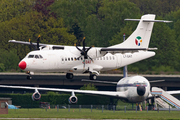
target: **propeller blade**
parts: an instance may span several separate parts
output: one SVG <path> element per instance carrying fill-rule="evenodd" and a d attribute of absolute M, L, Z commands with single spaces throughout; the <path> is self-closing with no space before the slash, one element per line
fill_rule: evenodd
<path fill-rule="evenodd" d="M 79 48 L 78 48 L 77 44 L 76 47 L 81 53 L 83 51 Z"/>
<path fill-rule="evenodd" d="M 36 49 L 36 48 L 32 43 L 31 39 L 29 39 L 30 45 L 31 45 L 30 48 L 30 52 L 32 49 L 31 50 L 32 46 L 35 51 Z"/>
<path fill-rule="evenodd" d="M 92 58 L 87 55 L 90 59 L 93 63 L 94 62 Z"/>
<path fill-rule="evenodd" d="M 41 50 L 39 48 L 40 36 L 41 35 L 38 35 L 37 44 L 37 50 Z"/>
<path fill-rule="evenodd" d="M 85 36 L 83 39 L 83 51 L 85 51 Z"/>

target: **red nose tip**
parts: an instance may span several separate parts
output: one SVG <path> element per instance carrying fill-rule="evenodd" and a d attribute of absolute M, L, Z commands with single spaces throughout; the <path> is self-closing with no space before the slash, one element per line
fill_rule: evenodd
<path fill-rule="evenodd" d="M 19 68 L 23 70 L 26 68 L 26 62 L 25 61 L 21 61 L 19 64 Z"/>

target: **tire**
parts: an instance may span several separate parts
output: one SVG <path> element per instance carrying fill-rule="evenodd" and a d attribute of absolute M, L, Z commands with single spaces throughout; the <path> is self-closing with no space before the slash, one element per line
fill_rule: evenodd
<path fill-rule="evenodd" d="M 67 79 L 73 79 L 74 75 L 71 73 L 67 73 L 66 76 Z"/>
<path fill-rule="evenodd" d="M 90 80 L 96 80 L 97 78 L 98 77 L 94 74 L 93 74 L 89 76 Z"/>
<path fill-rule="evenodd" d="M 31 76 L 27 76 L 27 79 L 30 80 L 33 78 Z"/>

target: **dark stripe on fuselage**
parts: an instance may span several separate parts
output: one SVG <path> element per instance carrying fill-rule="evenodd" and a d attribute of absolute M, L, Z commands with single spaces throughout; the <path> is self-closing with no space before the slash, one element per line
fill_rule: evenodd
<path fill-rule="evenodd" d="M 135 83 L 137 84 L 118 84 L 117 87 L 134 87 L 143 86 L 147 87 L 147 85 L 143 84 Z"/>

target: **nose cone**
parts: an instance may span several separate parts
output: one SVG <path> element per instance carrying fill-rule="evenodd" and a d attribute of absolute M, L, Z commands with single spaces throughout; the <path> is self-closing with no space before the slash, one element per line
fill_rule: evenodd
<path fill-rule="evenodd" d="M 138 86 L 137 88 L 137 92 L 139 96 L 143 96 L 144 95 L 146 90 L 145 86 Z"/>
<path fill-rule="evenodd" d="M 25 61 L 21 61 L 19 64 L 19 68 L 23 70 L 26 68 L 26 64 L 27 65 Z"/>

